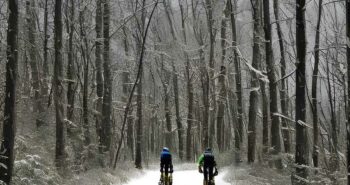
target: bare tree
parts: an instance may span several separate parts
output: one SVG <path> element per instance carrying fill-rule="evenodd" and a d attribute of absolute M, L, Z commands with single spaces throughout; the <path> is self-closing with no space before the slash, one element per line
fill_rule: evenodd
<path fill-rule="evenodd" d="M 179 157 L 182 161 L 183 160 L 184 154 L 184 149 L 183 144 L 184 146 L 183 137 L 183 132 L 184 134 L 183 126 L 181 121 L 180 112 L 179 94 L 178 79 L 178 74 L 175 67 L 174 63 L 172 63 L 173 73 L 173 79 L 174 93 L 175 109 L 176 117 L 176 121 L 178 133 L 178 141 Z"/>
<path fill-rule="evenodd" d="M 158 107 L 156 103 L 157 89 L 156 82 L 152 69 L 150 69 L 150 71 L 152 82 L 152 89 L 150 93 L 151 114 L 150 123 L 150 131 L 151 129 L 150 138 L 150 150 L 151 154 L 154 154 L 155 152 L 159 147 L 157 147 L 156 142 L 160 138 L 157 138 L 157 130 L 156 128 L 158 124 L 157 109 Z"/>
<path fill-rule="evenodd" d="M 131 156 L 132 159 L 134 159 L 134 119 L 132 114 L 133 110 L 132 107 L 129 112 L 128 118 L 127 129 L 127 145 L 129 149 Z M 130 80 L 130 74 L 128 71 L 124 71 L 122 75 L 123 85 L 123 101 L 127 102 L 128 100 L 128 95 L 129 95 L 131 90 L 130 85 L 131 81 Z M 123 32 L 125 37 L 124 40 L 124 50 L 126 59 L 130 57 L 129 45 L 128 38 L 125 27 L 123 30 Z M 127 59 L 126 62 L 129 62 Z"/>
<path fill-rule="evenodd" d="M 296 46 L 297 52 L 296 67 L 297 65 L 296 74 L 296 93 L 295 108 L 296 134 L 295 138 L 296 144 L 295 159 L 296 171 L 294 175 L 292 175 L 292 184 L 303 185 L 308 183 L 304 180 L 308 177 L 306 166 L 309 164 L 308 157 L 309 157 L 308 138 L 307 129 L 305 125 L 306 117 L 306 82 L 305 73 L 306 51 L 306 30 L 305 11 L 306 9 L 305 4 L 305 0 L 296 0 Z"/>
<path fill-rule="evenodd" d="M 198 9 L 199 1 L 197 0 L 191 0 L 191 5 L 193 21 L 194 22 L 193 26 L 194 36 L 200 48 L 198 52 L 199 56 L 200 66 L 200 75 L 201 85 L 203 96 L 202 94 L 203 107 L 203 111 L 202 113 L 203 117 L 201 121 L 202 132 L 201 139 L 202 139 L 201 144 L 202 149 L 209 146 L 209 118 L 210 110 L 209 112 L 210 107 L 209 100 L 209 75 L 206 66 L 205 61 L 204 44 L 205 46 L 204 39 L 204 32 L 202 29 L 202 20 L 200 20 L 199 10 Z"/>
<path fill-rule="evenodd" d="M 268 100 L 267 94 L 266 91 L 266 82 L 263 80 L 259 80 L 260 85 L 261 99 L 262 116 L 262 120 L 263 130 L 262 137 L 263 143 L 262 141 L 263 147 L 263 153 L 267 153 L 267 152 L 270 147 L 269 140 L 270 142 L 269 135 L 269 130 L 270 126 L 269 117 L 269 105 L 271 104 Z M 262 64 L 261 65 L 260 69 L 264 71 L 267 69 L 266 65 Z"/>
<path fill-rule="evenodd" d="M 320 46 L 320 40 L 321 24 L 322 10 L 322 6 L 323 0 L 320 0 L 319 2 L 317 26 L 316 29 L 316 34 L 314 50 L 314 56 L 315 60 L 312 79 L 312 91 L 313 121 L 313 154 L 312 152 L 313 159 L 313 163 L 315 167 L 318 167 L 318 158 L 319 144 L 318 140 L 319 136 L 318 115 L 318 104 L 317 91 L 317 87 L 319 71 L 319 64 L 320 58 L 319 60 L 320 50 L 319 52 Z"/>
<path fill-rule="evenodd" d="M 248 162 L 252 164 L 255 160 L 256 142 L 256 129 L 259 100 L 259 88 L 264 88 L 259 86 L 259 79 L 256 73 L 252 70 L 251 77 L 251 84 L 249 106 L 250 104 L 249 111 L 248 136 Z M 253 42 L 254 42 L 253 49 L 253 58 L 252 67 L 258 70 L 260 65 L 261 59 L 261 53 L 260 49 L 261 39 L 262 34 L 261 33 L 261 0 L 251 0 L 253 12 L 254 29 Z"/>
<path fill-rule="evenodd" d="M 48 51 L 48 42 L 49 38 L 48 33 L 48 0 L 45 0 L 44 9 L 44 30 L 43 49 L 43 66 L 42 70 L 43 72 L 43 76 L 42 91 L 43 91 L 42 95 L 46 97 L 48 95 L 49 83 L 50 83 L 49 76 L 49 70 Z"/>
<path fill-rule="evenodd" d="M 35 115 L 36 115 L 36 126 L 39 127 L 43 125 L 44 124 L 43 115 L 44 109 L 42 101 L 41 88 L 40 71 L 39 73 L 40 67 L 39 62 L 39 58 L 37 55 L 36 46 L 37 48 L 36 37 L 37 33 L 35 23 L 35 1 L 31 0 L 27 0 L 26 3 L 26 12 L 27 18 L 26 16 L 27 24 L 27 35 L 26 50 L 26 54 L 29 55 L 28 60 L 29 58 L 29 62 L 31 69 L 32 82 L 32 86 L 34 93 L 34 106 L 33 110 Z"/>
<path fill-rule="evenodd" d="M 113 95 L 112 86 L 112 80 L 113 82 L 111 71 L 111 66 L 109 50 L 110 50 L 110 29 L 109 31 L 110 23 L 110 0 L 103 0 L 103 41 L 104 39 L 103 58 L 104 62 L 103 63 L 103 67 L 104 73 L 103 71 L 104 81 L 104 92 L 103 96 L 102 115 L 102 134 L 101 134 L 104 151 L 109 151 L 110 147 L 112 134 L 111 125 L 112 120 L 111 116 L 112 110 L 112 93 Z"/>
<path fill-rule="evenodd" d="M 72 145 L 74 155 L 74 159 L 75 165 L 80 165 L 81 154 L 80 156 L 82 147 L 81 146 L 81 141 L 79 136 L 80 134 L 80 127 L 76 124 L 75 115 L 75 101 L 76 89 L 77 85 L 76 82 L 76 78 L 75 57 L 74 59 L 75 52 L 75 48 L 73 43 L 74 39 L 74 33 L 76 32 L 75 27 L 75 1 L 70 1 L 69 11 L 69 15 L 66 15 L 67 19 L 67 33 L 69 37 L 68 40 L 68 45 L 67 50 L 68 48 L 67 69 L 67 81 L 68 79 L 67 86 L 67 122 L 68 120 L 67 129 L 67 135 Z"/>
<path fill-rule="evenodd" d="M 74 48 L 73 44 L 75 28 L 75 1 L 70 1 L 70 13 L 67 17 L 67 27 L 67 31 L 69 36 L 68 43 L 68 50 L 67 71 L 67 78 L 68 82 L 67 89 L 67 120 L 69 120 L 69 122 L 74 123 L 75 96 L 76 82 L 76 74 L 74 58 Z M 68 137 L 72 137 L 73 132 L 74 128 L 73 124 L 68 124 L 67 129 L 67 133 Z"/>
<path fill-rule="evenodd" d="M 338 128 L 336 114 L 336 104 L 334 96 L 332 96 L 336 93 L 333 91 L 334 84 L 335 83 L 331 83 L 331 79 L 334 82 L 334 79 L 332 79 L 331 78 L 330 63 L 331 62 L 327 60 L 326 67 L 326 82 L 328 87 L 327 92 L 330 108 L 330 117 L 331 129 L 331 144 L 329 148 L 330 148 L 331 155 L 330 160 L 330 169 L 333 173 L 339 169 L 338 143 Z M 335 180 L 337 179 L 332 179 Z M 333 77 L 334 78 L 334 74 Z"/>
<path fill-rule="evenodd" d="M 280 54 L 281 60 L 280 58 L 281 68 L 281 77 L 285 78 L 286 74 L 286 61 L 285 56 L 286 54 L 285 47 L 282 30 L 281 28 L 279 12 L 280 7 L 279 6 L 279 0 L 275 0 L 273 1 L 274 13 L 276 21 L 277 32 L 279 44 Z M 287 116 L 289 111 L 287 110 L 289 109 L 288 102 L 288 83 L 287 79 L 281 79 L 281 83 L 280 98 L 282 114 Z M 291 151 L 291 142 L 289 128 L 287 124 L 287 120 L 286 119 L 282 119 L 283 133 L 283 141 L 285 152 L 288 153 Z"/>
<path fill-rule="evenodd" d="M 142 90 L 143 82 L 142 83 L 144 67 L 142 62 L 143 58 L 145 43 L 146 35 L 147 31 L 145 31 L 145 27 L 146 11 L 144 10 L 141 14 L 140 21 L 138 18 L 137 21 L 137 29 L 138 35 L 136 38 L 136 43 L 137 57 L 140 58 L 139 69 L 137 88 L 137 109 L 136 116 L 137 114 L 136 129 L 136 145 L 135 164 L 136 168 L 141 169 L 142 167 L 142 148 L 143 130 L 143 126 L 142 122 L 143 114 L 142 108 L 143 102 Z M 138 4 L 141 3 L 141 7 L 143 10 L 146 4 L 146 0 L 142 0 L 142 3 L 137 0 L 136 3 L 136 9 L 138 8 Z"/>
<path fill-rule="evenodd" d="M 189 57 L 187 51 L 183 50 L 184 53 L 186 64 L 185 76 L 187 81 L 187 86 L 186 84 L 187 89 L 188 103 L 187 123 L 186 140 L 186 160 L 189 161 L 191 160 L 192 139 L 192 128 L 194 116 L 194 112 L 193 107 L 194 102 L 193 85 L 191 73 L 191 65 Z M 186 23 L 186 17 L 184 17 L 188 14 L 187 7 L 184 6 L 187 5 L 187 0 L 181 1 L 183 0 L 179 0 L 179 4 L 181 16 L 182 35 L 184 44 L 187 45 Z"/>
<path fill-rule="evenodd" d="M 64 94 L 65 96 L 64 90 L 63 77 L 64 79 L 63 72 L 63 67 L 62 44 L 63 40 L 62 36 L 63 32 L 62 21 L 62 0 L 56 0 L 55 3 L 54 31 L 55 35 L 54 39 L 55 51 L 54 75 L 53 79 L 54 97 L 56 115 L 56 155 L 55 159 L 56 165 L 59 169 L 63 168 L 65 164 L 65 139 L 64 135 L 65 121 L 64 107 L 65 101 Z"/>
<path fill-rule="evenodd" d="M 350 0 L 347 0 L 346 3 L 346 28 L 347 46 L 347 60 L 348 72 L 347 70 L 348 76 L 348 83 L 349 85 L 350 83 Z M 348 173 L 347 177 L 348 185 L 350 185 L 350 110 L 348 110 L 346 129 L 347 131 L 347 175 Z M 348 94 L 350 94 L 350 86 L 348 85 Z M 348 105 L 350 105 L 350 100 L 348 97 Z"/>
<path fill-rule="evenodd" d="M 235 81 L 237 104 L 237 112 L 235 116 L 237 117 L 237 122 L 235 128 L 235 150 L 236 150 L 235 154 L 236 162 L 240 162 L 240 155 L 241 145 L 243 142 L 243 107 L 242 86 L 242 78 L 241 74 L 240 57 L 239 59 L 237 44 L 238 46 L 237 40 L 236 21 L 235 12 L 233 6 L 232 0 L 229 0 L 230 5 L 228 5 L 230 13 L 231 22 L 232 40 L 232 45 L 234 53 L 234 59 L 235 77 Z"/>
<path fill-rule="evenodd" d="M 272 41 L 272 33 L 270 17 L 270 5 L 269 0 L 265 0 L 263 5 L 264 9 L 264 19 L 265 41 L 265 47 L 266 57 L 267 73 L 269 81 L 270 103 L 269 101 L 270 107 L 271 129 L 271 146 L 273 149 L 273 155 L 280 155 L 282 148 L 281 141 L 281 137 L 280 118 L 274 114 L 278 113 L 278 92 L 275 71 L 275 65 L 273 56 Z M 280 169 L 284 167 L 282 165 L 282 161 L 280 158 L 276 160 L 276 167 Z"/>
<path fill-rule="evenodd" d="M 160 73 L 162 73 L 161 75 L 163 79 L 162 78 L 162 83 L 164 95 L 164 104 L 165 122 L 166 126 L 165 137 L 165 145 L 171 149 L 173 149 L 172 146 L 172 122 L 171 120 L 172 118 L 170 106 L 170 76 L 170 72 L 164 68 L 164 55 L 161 54 L 161 57 L 160 57 L 162 69 Z"/>
<path fill-rule="evenodd" d="M 180 116 L 179 98 L 178 81 L 178 75 L 176 71 L 176 68 L 174 64 L 174 61 L 172 61 L 173 75 L 174 98 L 175 104 L 175 112 L 177 128 L 178 132 L 179 150 L 179 156 L 181 160 L 183 159 L 183 155 L 184 151 L 183 146 L 183 128 Z M 170 28 L 170 31 L 173 39 L 173 43 L 177 41 L 177 38 L 175 34 L 175 30 L 171 16 L 170 17 L 171 8 L 170 3 L 165 0 L 163 3 Z"/>
<path fill-rule="evenodd" d="M 227 96 L 226 87 L 226 69 L 224 65 L 225 64 L 226 56 L 226 52 L 227 34 L 226 36 L 227 28 L 227 21 L 230 15 L 229 9 L 230 3 L 229 5 L 229 0 L 227 0 L 226 3 L 224 11 L 224 16 L 221 22 L 221 48 L 222 52 L 221 59 L 221 65 L 220 74 L 218 82 L 220 87 L 219 87 L 218 108 L 216 121 L 217 121 L 216 129 L 217 133 L 216 134 L 217 144 L 219 148 L 220 151 L 224 150 L 225 126 L 224 120 L 225 112 L 225 104 Z"/>
<path fill-rule="evenodd" d="M 224 145 L 224 141 L 225 129 L 229 129 L 227 128 L 225 128 L 224 121 L 225 112 L 225 108 L 226 104 L 225 104 L 227 96 L 226 85 L 226 68 L 225 66 L 221 66 L 221 69 L 219 79 L 219 86 L 220 84 L 219 93 L 218 104 L 217 123 L 217 133 L 218 131 L 217 137 L 217 141 L 219 148 L 220 151 L 223 151 L 225 147 Z"/>
<path fill-rule="evenodd" d="M 103 35 L 102 31 L 103 27 L 102 4 L 102 0 L 97 0 L 96 3 L 96 19 L 95 17 L 96 24 L 95 28 L 96 32 L 96 45 L 95 54 L 96 80 L 96 92 L 97 96 L 96 105 L 96 129 L 97 135 L 99 142 L 99 151 L 102 152 L 102 133 L 102 111 L 103 89 L 103 83 L 102 62 L 102 49 L 103 45 L 102 40 Z"/>
<path fill-rule="evenodd" d="M 207 83 L 209 87 L 209 91 L 208 93 L 209 99 L 208 106 L 210 107 L 209 112 L 210 112 L 209 119 L 210 117 L 209 124 L 210 128 L 209 129 L 209 133 L 208 146 L 213 147 L 214 140 L 215 136 L 215 126 L 216 102 L 216 98 L 215 91 L 216 93 L 215 85 L 215 81 L 214 77 L 215 71 L 215 61 L 214 57 L 215 53 L 215 35 L 214 24 L 215 20 L 213 14 L 213 9 L 215 4 L 216 3 L 211 0 L 205 0 L 205 6 L 207 14 L 207 23 L 209 35 L 209 68 L 208 75 L 209 73 L 206 84 Z"/>
<path fill-rule="evenodd" d="M 171 111 L 169 103 L 170 101 L 170 76 L 169 71 L 165 70 L 164 65 L 164 56 L 162 53 L 161 56 L 162 68 L 163 78 L 162 82 L 164 94 L 164 107 L 166 122 L 165 145 L 170 148 L 172 149 L 172 130 L 171 115 Z M 170 3 L 166 0 L 163 3 L 170 30 L 171 35 L 174 43 L 178 39 L 176 38 L 175 31 L 172 19 L 170 14 L 171 8 L 170 4 L 167 3 Z M 160 42 L 161 42 L 160 38 L 158 35 L 159 41 Z"/>
<path fill-rule="evenodd" d="M 90 147 L 91 141 L 90 135 L 89 116 L 89 109 L 88 104 L 89 104 L 88 100 L 89 88 L 89 71 L 90 57 L 88 40 L 86 30 L 88 29 L 86 25 L 86 7 L 79 6 L 79 10 L 80 8 L 79 15 L 80 29 L 81 47 L 81 51 L 83 62 L 83 85 L 82 89 L 83 99 L 83 121 L 82 128 L 83 142 L 79 141 L 79 147 L 83 144 L 89 156 L 91 155 Z M 76 134 L 76 135 L 80 135 L 80 130 L 79 128 Z"/>
<path fill-rule="evenodd" d="M 18 43 L 17 39 L 18 35 L 18 1 L 8 1 L 8 7 L 9 13 L 7 35 L 7 51 L 6 74 L 6 79 L 5 98 L 4 117 L 6 118 L 3 122 L 3 132 L 2 136 L 3 140 L 1 146 L 1 151 L 2 151 L 0 159 L 0 177 L 0 182 L 2 181 L 7 184 L 11 183 L 13 172 L 15 156 L 14 150 L 16 130 L 16 90 L 17 82 L 18 60 Z"/>

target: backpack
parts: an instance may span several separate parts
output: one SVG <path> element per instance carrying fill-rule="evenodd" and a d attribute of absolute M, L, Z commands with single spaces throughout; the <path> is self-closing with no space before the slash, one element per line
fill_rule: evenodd
<path fill-rule="evenodd" d="M 207 167 L 213 167 L 215 166 L 215 162 L 214 155 L 211 153 L 204 153 L 204 166 Z"/>

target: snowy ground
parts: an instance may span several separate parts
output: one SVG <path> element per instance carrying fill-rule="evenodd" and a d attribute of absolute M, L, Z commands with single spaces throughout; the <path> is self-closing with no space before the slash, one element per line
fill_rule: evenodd
<path fill-rule="evenodd" d="M 197 172 L 199 171 L 196 170 L 187 170 L 183 171 L 175 171 L 173 175 L 173 185 L 191 185 L 195 184 L 199 185 L 203 184 L 203 175 Z M 122 184 L 125 185 L 139 185 L 144 184 L 146 185 L 157 184 L 159 180 L 160 176 L 160 172 L 158 171 L 146 171 L 144 175 L 140 177 L 135 179 L 131 179 L 127 184 Z M 225 176 L 226 172 L 222 172 L 215 179 L 216 185 L 230 185 L 230 184 L 224 181 L 223 178 Z"/>

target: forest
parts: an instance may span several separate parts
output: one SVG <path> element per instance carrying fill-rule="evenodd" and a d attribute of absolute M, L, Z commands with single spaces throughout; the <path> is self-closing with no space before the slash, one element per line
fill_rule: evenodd
<path fill-rule="evenodd" d="M 163 147 L 169 148 L 173 156 L 175 185 L 195 184 L 194 176 L 202 177 L 197 171 L 196 162 L 205 149 L 212 148 L 220 172 L 216 180 L 217 185 L 268 185 L 350 185 L 350 0 L 0 0 L 0 152 L 0 184 L 29 185 L 83 184 L 88 185 L 132 185 L 133 179 L 137 185 L 159 183 L 159 155 Z"/>

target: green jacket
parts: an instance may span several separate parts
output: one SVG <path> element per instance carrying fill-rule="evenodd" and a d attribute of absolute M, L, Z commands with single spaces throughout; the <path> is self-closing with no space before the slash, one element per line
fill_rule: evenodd
<path fill-rule="evenodd" d="M 202 154 L 198 159 L 197 163 L 198 165 L 199 166 L 203 166 L 204 164 L 204 154 Z"/>

